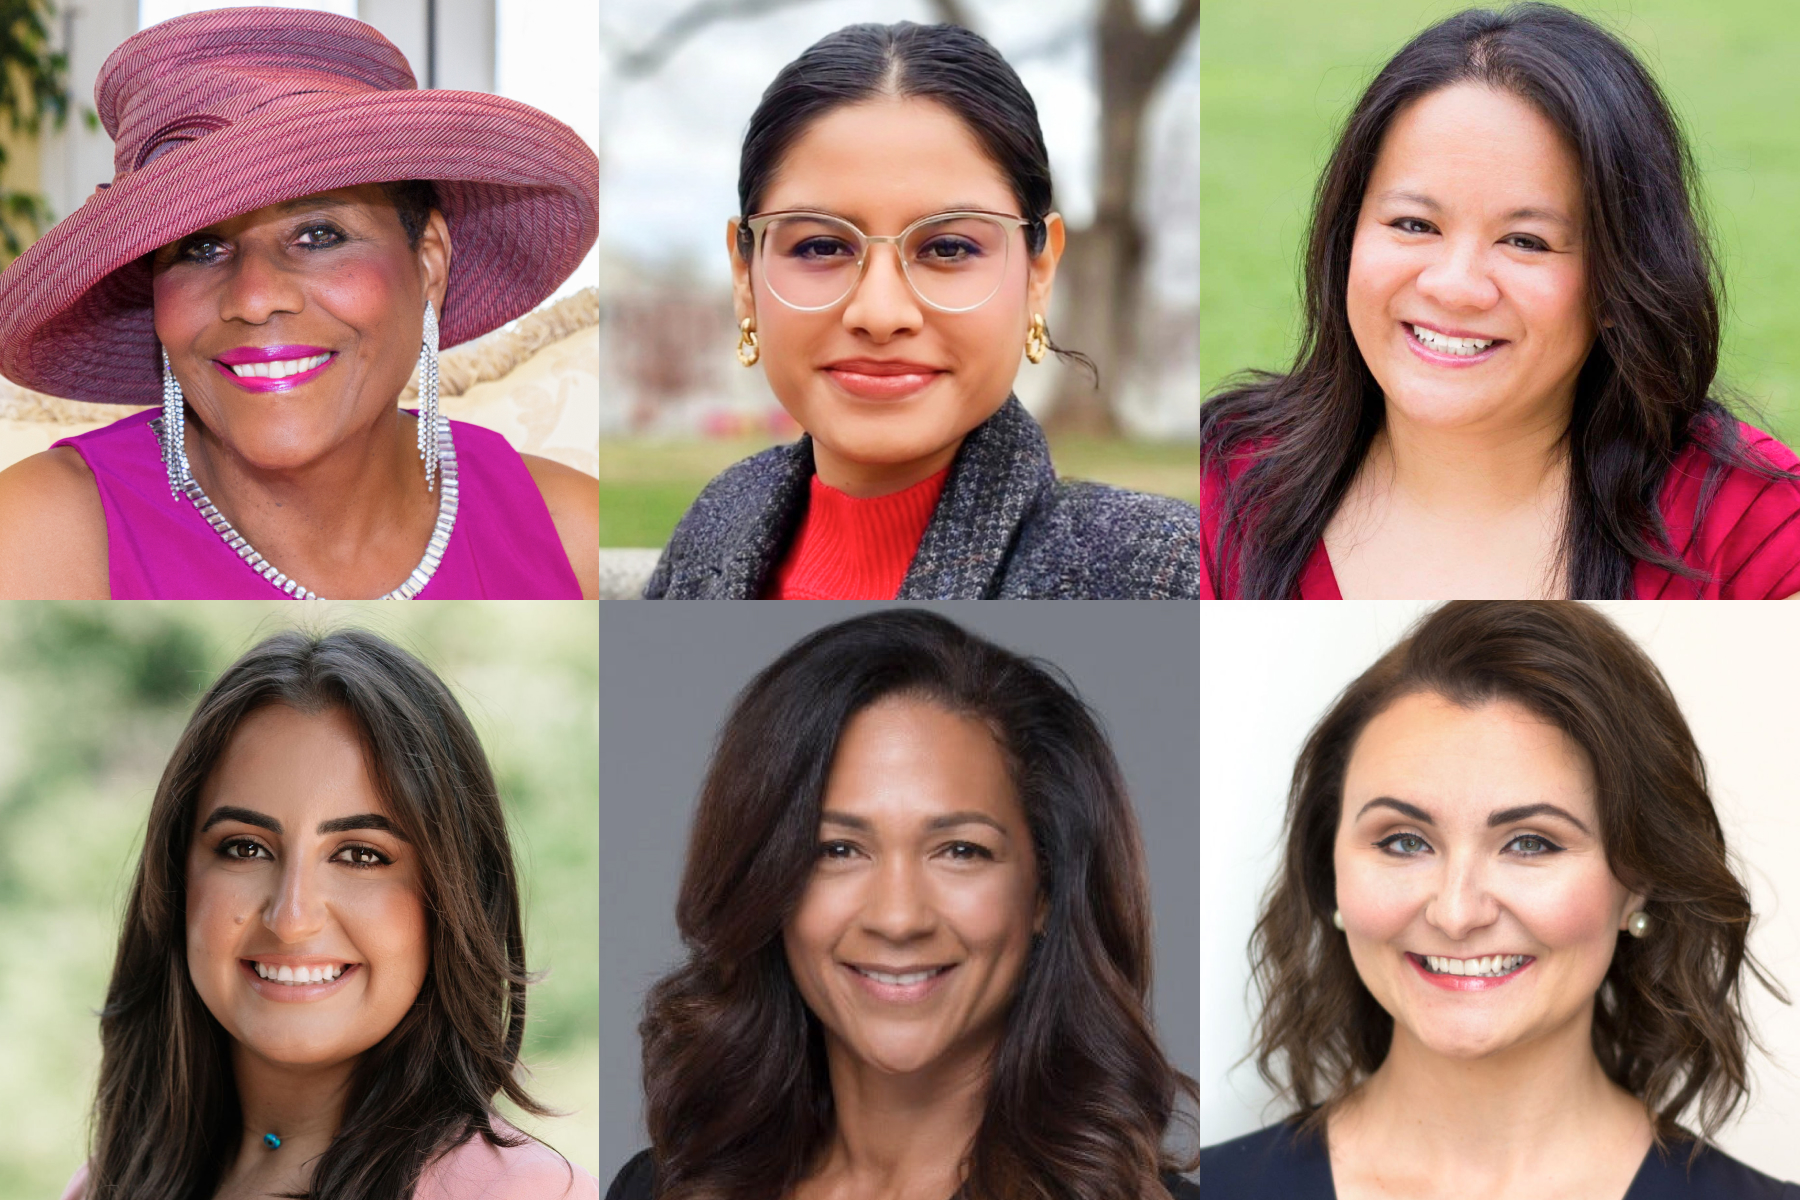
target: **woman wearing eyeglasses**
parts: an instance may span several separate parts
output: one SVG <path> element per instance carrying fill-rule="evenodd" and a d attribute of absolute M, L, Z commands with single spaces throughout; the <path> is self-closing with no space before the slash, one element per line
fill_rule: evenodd
<path fill-rule="evenodd" d="M 1198 509 L 1176 500 L 1057 479 L 1042 432 L 1010 391 L 1023 353 L 1033 364 L 1055 351 L 1044 319 L 1066 232 L 1051 205 L 1051 173 L 1033 102 L 1013 69 L 981 37 L 954 25 L 849 26 L 817 42 L 776 77 L 750 120 L 740 159 L 739 216 L 728 223 L 741 362 L 762 365 L 771 388 L 806 436 L 738 463 L 712 481 L 683 517 L 645 591 L 649 598 L 1121 598 L 1198 597 Z"/>

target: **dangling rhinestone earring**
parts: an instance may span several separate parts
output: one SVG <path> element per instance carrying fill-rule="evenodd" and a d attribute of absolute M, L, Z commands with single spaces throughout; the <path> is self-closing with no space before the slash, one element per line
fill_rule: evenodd
<path fill-rule="evenodd" d="M 166 349 L 162 349 L 161 354 L 163 377 L 163 413 L 160 427 L 161 453 L 167 471 L 172 498 L 180 500 L 186 482 L 191 476 L 185 449 L 185 399 L 179 383 L 172 371 Z"/>
<path fill-rule="evenodd" d="M 418 367 L 420 404 L 418 426 L 418 446 L 421 459 L 425 462 L 428 491 L 434 490 L 438 469 L 439 447 L 438 431 L 439 425 L 439 329 L 438 320 L 431 302 L 427 300 L 424 312 L 422 344 Z"/>

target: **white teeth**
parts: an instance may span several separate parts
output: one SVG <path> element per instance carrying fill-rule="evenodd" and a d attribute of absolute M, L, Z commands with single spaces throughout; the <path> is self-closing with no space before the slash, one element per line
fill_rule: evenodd
<path fill-rule="evenodd" d="M 1417 339 L 1427 347 L 1438 352 L 1458 356 L 1474 356 L 1494 344 L 1496 339 L 1481 339 L 1450 337 L 1417 325 L 1408 326 Z"/>
<path fill-rule="evenodd" d="M 327 353 L 302 359 L 240 364 L 229 368 L 237 377 L 283 378 L 310 370 L 324 363 L 331 355 Z"/>
<path fill-rule="evenodd" d="M 254 966 L 259 977 L 268 981 L 300 985 L 332 981 L 343 973 L 346 967 L 334 965 L 293 968 L 288 966 L 274 967 L 257 961 Z"/>
<path fill-rule="evenodd" d="M 1528 957 L 1521 955 L 1493 956 L 1466 960 L 1427 955 L 1423 957 L 1428 968 L 1435 973 L 1462 976 L 1485 977 L 1496 977 L 1508 974 L 1519 967 Z"/>
<path fill-rule="evenodd" d="M 874 981 L 893 986 L 907 986 L 923 982 L 940 973 L 941 969 L 935 969 L 902 974 L 894 974 L 859 968 L 859 972 Z"/>

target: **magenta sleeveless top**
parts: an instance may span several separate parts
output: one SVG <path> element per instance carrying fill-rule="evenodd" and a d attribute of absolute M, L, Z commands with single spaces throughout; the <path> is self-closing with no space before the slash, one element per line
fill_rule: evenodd
<path fill-rule="evenodd" d="M 284 593 L 259 575 L 230 549 L 185 496 L 172 497 L 157 438 L 149 425 L 161 412 L 150 408 L 104 427 L 54 444 L 73 447 L 84 459 L 97 485 L 107 528 L 110 589 L 113 599 L 280 599 Z M 501 435 L 482 427 L 451 421 L 460 493 L 455 522 L 442 561 L 418 599 L 580 599 L 580 589 L 541 494 L 520 456 Z"/>

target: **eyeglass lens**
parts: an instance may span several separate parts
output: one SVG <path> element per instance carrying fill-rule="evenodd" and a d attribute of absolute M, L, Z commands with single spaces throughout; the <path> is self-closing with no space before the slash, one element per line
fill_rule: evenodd
<path fill-rule="evenodd" d="M 961 310 L 977 307 L 995 294 L 1003 281 L 1007 262 L 1009 229 L 1004 225 L 986 217 L 959 215 L 925 222 L 912 229 L 899 248 L 904 273 L 920 299 L 942 309 Z M 830 217 L 806 214 L 776 218 L 764 231 L 763 260 L 765 282 L 780 300 L 799 309 L 823 309 L 842 301 L 856 285 L 866 243 L 853 225 Z"/>

